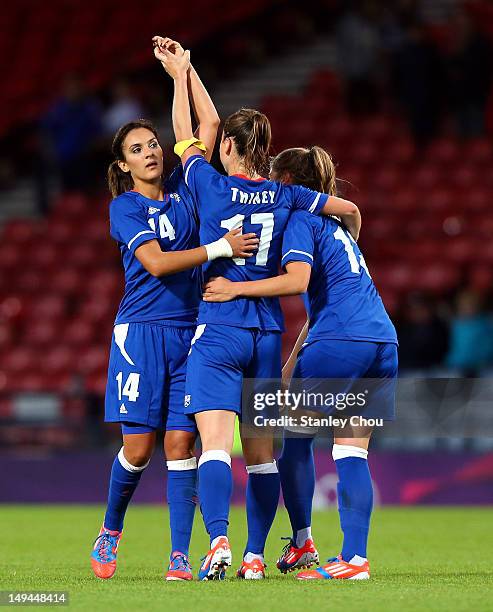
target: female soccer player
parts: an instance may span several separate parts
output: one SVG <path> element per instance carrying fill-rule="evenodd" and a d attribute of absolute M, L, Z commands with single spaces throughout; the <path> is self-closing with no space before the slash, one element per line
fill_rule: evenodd
<path fill-rule="evenodd" d="M 396 333 L 370 276 L 363 257 L 355 241 L 342 222 L 334 218 L 319 218 L 301 211 L 292 213 L 283 238 L 282 264 L 286 271 L 284 275 L 255 282 L 232 282 L 224 278 L 212 280 L 205 286 L 204 298 L 207 302 L 288 295 L 308 291 L 307 302 L 309 318 L 283 371 L 283 378 L 288 382 L 291 376 L 309 383 L 311 379 L 344 379 L 346 393 L 354 387 L 354 380 L 361 378 L 382 379 L 378 384 L 370 384 L 370 395 L 361 417 L 390 419 L 394 418 L 394 382 L 397 375 L 397 340 Z M 369 565 L 367 559 L 367 542 L 373 496 L 371 478 L 367 463 L 368 449 L 372 428 L 363 424 L 334 429 L 334 443 L 332 453 L 339 477 L 338 492 L 340 520 L 344 538 L 341 555 L 317 570 L 307 570 L 298 575 L 298 579 L 369 579 Z M 293 530 L 293 537 L 278 562 L 278 568 L 284 573 L 319 561 L 311 534 L 311 514 L 315 475 L 312 446 L 315 430 L 310 433 L 286 436 L 279 464 L 283 494 Z M 335 169 L 329 154 L 319 147 L 288 149 L 273 160 L 271 177 L 289 184 L 299 184 L 335 194 Z"/>
<path fill-rule="evenodd" d="M 301 209 L 316 213 L 344 215 L 349 225 L 358 226 L 359 212 L 353 203 L 297 186 L 280 184 L 263 178 L 268 171 L 271 134 L 268 118 L 255 110 L 242 109 L 225 120 L 219 155 L 228 177 L 217 173 L 203 156 L 202 145 L 193 138 L 186 81 L 189 52 L 179 56 L 166 52 L 165 67 L 174 80 L 173 122 L 177 144 L 175 149 L 184 164 L 185 180 L 198 205 L 201 239 L 219 238 L 226 230 L 236 227 L 260 231 L 260 244 L 256 256 L 247 262 L 220 260 L 204 267 L 205 278 L 222 274 L 233 280 L 249 280 L 266 278 L 276 275 L 280 259 L 281 239 L 291 210 Z M 195 415 L 202 442 L 202 453 L 199 463 L 199 496 L 203 518 L 212 545 L 199 572 L 199 579 L 222 579 L 231 561 L 231 552 L 227 536 L 228 519 L 232 480 L 230 459 L 236 414 L 241 414 L 241 397 L 243 378 L 276 378 L 280 376 L 280 338 L 283 325 L 279 302 L 275 299 L 259 300 L 241 299 L 225 304 L 201 303 L 198 324 L 187 366 L 185 413 Z M 247 493 L 248 540 L 239 576 L 245 578 L 264 578 L 263 552 L 265 541 L 277 508 L 279 492 L 279 475 L 273 456 L 272 437 L 242 438 L 249 479 Z"/>
<path fill-rule="evenodd" d="M 163 183 L 163 153 L 155 128 L 148 121 L 140 120 L 121 126 L 114 139 L 112 150 L 115 158 L 108 169 L 108 184 L 114 199 L 110 205 L 110 231 L 120 248 L 125 274 L 125 292 L 116 317 L 110 355 L 105 407 L 105 421 L 122 423 L 123 446 L 113 463 L 109 487 L 108 505 L 102 528 L 95 542 L 91 557 L 94 573 L 101 578 L 111 578 L 116 570 L 116 555 L 127 507 L 154 449 L 157 430 L 165 429 L 164 449 L 168 468 L 168 489 L 172 550 L 167 580 L 188 580 L 192 578 L 188 554 L 196 497 L 196 459 L 193 453 L 196 431 L 194 419 L 183 413 L 186 361 L 195 328 L 201 289 L 200 265 L 219 257 L 248 257 L 258 242 L 254 234 L 242 237 L 232 231 L 221 240 L 200 246 L 196 214 L 180 165 Z M 186 75 L 190 82 L 189 92 L 196 110 L 200 138 L 212 149 L 216 138 L 218 117 L 210 98 L 194 70 L 190 68 Z M 179 53 L 180 47 L 168 39 L 157 39 L 158 45 Z"/>

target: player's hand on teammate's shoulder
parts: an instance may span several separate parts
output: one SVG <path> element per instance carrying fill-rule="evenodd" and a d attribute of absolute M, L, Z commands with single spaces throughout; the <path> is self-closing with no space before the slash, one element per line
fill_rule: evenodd
<path fill-rule="evenodd" d="M 232 282 L 225 278 L 221 277 L 213 277 L 204 285 L 203 300 L 209 302 L 226 302 L 236 298 L 238 295 L 235 289 L 236 283 Z"/>

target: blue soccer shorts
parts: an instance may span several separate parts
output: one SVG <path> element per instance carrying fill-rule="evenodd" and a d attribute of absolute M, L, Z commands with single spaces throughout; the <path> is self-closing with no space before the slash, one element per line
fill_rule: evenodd
<path fill-rule="evenodd" d="M 367 391 L 363 406 L 352 412 L 365 418 L 377 418 L 387 420 L 395 420 L 395 391 L 398 369 L 397 345 L 392 343 L 380 343 L 361 341 L 352 341 L 328 339 L 318 339 L 306 343 L 300 350 L 293 374 L 293 378 L 290 389 L 300 390 L 300 385 L 309 393 L 340 393 L 344 394 Z M 324 406 L 323 411 L 329 415 L 339 414 L 337 409 L 328 409 Z M 339 415 L 344 417 L 344 410 Z"/>
<path fill-rule="evenodd" d="M 105 403 L 105 422 L 121 422 L 123 433 L 141 433 L 154 430 L 178 430 L 196 432 L 195 420 L 184 413 L 183 400 L 185 392 L 186 366 L 187 358 L 195 326 L 182 327 L 152 322 L 120 324 L 115 326 L 111 345 Z"/>
<path fill-rule="evenodd" d="M 243 382 L 245 378 L 260 380 L 265 379 L 279 379 L 281 375 L 281 333 L 217 324 L 208 324 L 198 325 L 192 344 L 188 360 L 185 399 L 185 413 L 190 415 L 209 410 L 222 410 L 233 411 L 241 415 L 242 394 Z"/>

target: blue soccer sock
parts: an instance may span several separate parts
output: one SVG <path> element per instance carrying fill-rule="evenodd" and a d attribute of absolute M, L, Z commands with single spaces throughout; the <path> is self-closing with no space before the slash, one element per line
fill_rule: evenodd
<path fill-rule="evenodd" d="M 332 453 L 334 458 L 339 479 L 337 487 L 340 522 L 344 538 L 342 552 L 343 561 L 349 562 L 356 555 L 362 558 L 367 558 L 367 544 L 373 501 L 373 488 L 367 460 L 368 451 L 354 446 L 334 444 Z"/>
<path fill-rule="evenodd" d="M 114 461 L 112 467 L 109 488 L 108 502 L 104 522 L 104 527 L 109 530 L 114 531 L 122 531 L 125 514 L 129 503 L 140 480 L 143 471 L 149 463 L 139 467 L 131 465 L 125 458 L 123 446 Z"/>
<path fill-rule="evenodd" d="M 198 486 L 200 506 L 205 526 L 210 538 L 211 542 L 220 536 L 227 536 L 230 502 L 233 487 L 231 464 L 231 459 L 228 453 L 222 450 L 210 450 L 202 453 L 198 466 Z"/>
<path fill-rule="evenodd" d="M 188 459 L 167 461 L 168 474 L 167 487 L 167 499 L 169 508 L 172 552 L 178 551 L 188 556 L 196 503 L 197 499 L 197 459 L 193 457 Z"/>
<path fill-rule="evenodd" d="M 279 501 L 280 491 L 280 479 L 278 469 L 275 461 L 269 463 L 247 466 L 248 480 L 246 494 L 246 504 L 248 531 L 248 538 L 244 554 L 251 553 L 258 556 L 263 556 L 265 543 L 276 513 Z"/>
<path fill-rule="evenodd" d="M 288 512 L 293 533 L 293 539 L 298 547 L 302 547 L 307 538 L 311 538 L 311 518 L 313 497 L 315 488 L 315 468 L 313 454 L 313 437 L 304 436 L 302 437 L 284 437 L 282 452 L 278 462 L 284 501 L 285 506 Z"/>

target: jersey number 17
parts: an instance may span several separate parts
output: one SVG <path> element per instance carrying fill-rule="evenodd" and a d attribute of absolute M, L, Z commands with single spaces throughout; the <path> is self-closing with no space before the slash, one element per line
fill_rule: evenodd
<path fill-rule="evenodd" d="M 256 254 L 256 258 L 255 265 L 262 266 L 267 266 L 269 250 L 273 235 L 274 227 L 274 213 L 255 213 L 250 216 L 250 225 L 262 225 L 258 250 Z M 245 215 L 238 214 L 230 218 L 221 221 L 221 227 L 229 231 L 242 227 L 245 219 Z M 242 258 L 234 258 L 233 261 L 238 265 L 245 265 L 246 260 Z"/>

